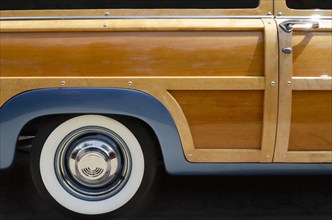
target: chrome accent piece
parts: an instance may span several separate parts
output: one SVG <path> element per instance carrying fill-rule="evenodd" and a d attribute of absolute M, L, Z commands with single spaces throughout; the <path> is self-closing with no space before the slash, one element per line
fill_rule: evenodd
<path fill-rule="evenodd" d="M 287 86 L 290 86 L 291 85 L 291 81 L 287 81 Z"/>
<path fill-rule="evenodd" d="M 118 168 L 119 164 L 118 155 L 110 145 L 103 141 L 97 140 L 87 140 L 74 147 L 69 157 L 69 171 L 77 182 L 88 187 L 100 187 L 108 183 L 114 176 Z"/>
<path fill-rule="evenodd" d="M 74 196 L 84 200 L 94 201 L 108 198 L 116 194 L 126 183 L 130 175 L 131 169 L 131 159 L 129 151 L 124 141 L 115 133 L 107 129 L 100 127 L 91 126 L 78 129 L 67 135 L 59 145 L 56 153 L 54 162 L 55 170 L 59 183 L 70 193 Z"/>
<path fill-rule="evenodd" d="M 275 81 L 271 81 L 270 85 L 273 87 L 275 85 Z"/>
<path fill-rule="evenodd" d="M 296 19 L 298 20 L 288 20 L 280 23 L 279 25 L 285 32 L 290 33 L 292 32 L 293 28 L 294 25 L 303 24 L 310 24 L 311 26 L 311 28 L 319 28 L 319 23 L 318 21 L 310 20 Z"/>
<path fill-rule="evenodd" d="M 282 48 L 282 51 L 287 54 L 291 54 L 292 52 L 292 48 L 290 47 L 284 47 L 286 48 Z"/>
<path fill-rule="evenodd" d="M 8 21 L 15 20 L 74 20 L 95 19 L 254 19 L 269 18 L 273 18 L 272 14 L 271 16 L 106 16 L 108 17 L 102 16 L 42 16 L 20 17 L 0 17 L 0 20 Z"/>

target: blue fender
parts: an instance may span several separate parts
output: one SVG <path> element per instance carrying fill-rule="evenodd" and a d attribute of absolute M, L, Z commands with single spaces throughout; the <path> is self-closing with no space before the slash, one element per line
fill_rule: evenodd
<path fill-rule="evenodd" d="M 42 89 L 29 91 L 18 95 L 9 100 L 0 110 L 0 169 L 8 168 L 13 162 L 16 144 L 20 132 L 24 125 L 33 119 L 41 116 L 61 114 L 115 114 L 135 117 L 140 119 L 150 125 L 156 134 L 162 149 L 164 160 L 169 164 L 174 164 L 174 160 L 178 160 L 180 156 L 184 159 L 180 138 L 174 122 L 168 110 L 155 98 L 145 93 L 136 90 L 109 88 L 57 88 L 53 89 Z M 169 153 L 175 150 L 174 155 Z"/>

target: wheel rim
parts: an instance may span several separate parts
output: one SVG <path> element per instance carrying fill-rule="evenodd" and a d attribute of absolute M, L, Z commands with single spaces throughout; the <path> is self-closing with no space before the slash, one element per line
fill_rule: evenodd
<path fill-rule="evenodd" d="M 54 165 L 57 178 L 60 183 L 69 193 L 78 198 L 85 200 L 102 200 L 111 197 L 121 190 L 126 183 L 130 175 L 131 169 L 131 157 L 127 146 L 123 140 L 117 134 L 110 130 L 100 127 L 90 127 L 92 126 L 78 129 L 72 132 L 63 139 L 58 148 L 55 155 Z"/>

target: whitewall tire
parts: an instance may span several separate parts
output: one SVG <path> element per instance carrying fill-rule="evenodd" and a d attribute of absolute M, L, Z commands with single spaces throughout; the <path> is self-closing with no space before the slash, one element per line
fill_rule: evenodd
<path fill-rule="evenodd" d="M 143 178 L 152 179 L 146 175 L 152 175 L 150 163 L 146 164 L 141 144 L 132 132 L 124 125 L 117 121 L 107 117 L 98 115 L 85 115 L 75 117 L 65 121 L 58 125 L 43 129 L 37 137 L 36 143 L 32 149 L 32 176 L 37 187 L 44 197 L 49 197 L 61 206 L 75 213 L 86 215 L 97 215 L 114 212 L 129 203 L 137 193 L 140 187 L 142 187 Z"/>

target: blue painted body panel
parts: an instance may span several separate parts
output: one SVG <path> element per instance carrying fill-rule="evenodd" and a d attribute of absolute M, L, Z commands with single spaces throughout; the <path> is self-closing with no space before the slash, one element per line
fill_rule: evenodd
<path fill-rule="evenodd" d="M 332 164 L 288 164 L 254 163 L 191 163 L 186 160 L 183 153 L 181 142 L 176 126 L 168 110 L 155 98 L 145 93 L 139 91 L 126 89 L 104 88 L 60 88 L 56 89 L 44 89 L 29 91 L 18 95 L 7 102 L 0 110 L 0 169 L 8 168 L 12 163 L 14 158 L 16 142 L 20 132 L 24 125 L 33 119 L 42 116 L 58 114 L 111 114 L 131 116 L 142 120 L 149 124 L 156 134 L 160 144 L 165 164 L 166 169 L 170 174 L 187 175 L 213 175 L 217 174 L 222 175 L 242 175 L 265 174 L 332 174 Z"/>

